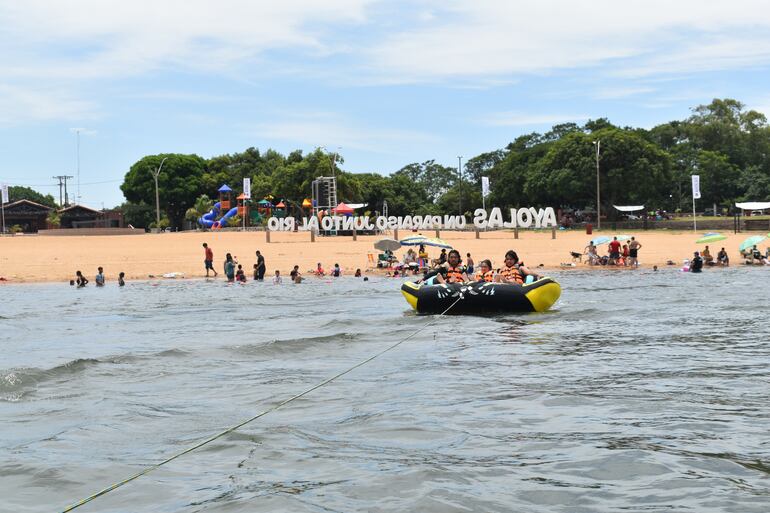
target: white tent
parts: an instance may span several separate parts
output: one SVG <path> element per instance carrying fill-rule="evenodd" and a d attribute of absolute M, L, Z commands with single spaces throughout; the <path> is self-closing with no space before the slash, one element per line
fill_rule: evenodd
<path fill-rule="evenodd" d="M 639 206 L 619 206 L 613 205 L 614 208 L 622 212 L 631 212 L 644 210 L 645 207 L 643 205 Z"/>
<path fill-rule="evenodd" d="M 362 208 L 367 206 L 367 203 L 349 203 L 347 204 L 350 208 L 355 209 L 357 209 Z"/>
<path fill-rule="evenodd" d="M 770 202 L 745 202 L 743 203 L 736 203 L 735 206 L 743 210 L 759 210 L 770 209 Z"/>

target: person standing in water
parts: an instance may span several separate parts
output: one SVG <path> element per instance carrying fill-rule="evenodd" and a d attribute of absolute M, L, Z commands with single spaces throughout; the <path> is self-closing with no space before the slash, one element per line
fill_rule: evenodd
<path fill-rule="evenodd" d="M 282 278 L 279 270 L 275 270 L 275 275 L 273 278 L 273 284 L 278 285 L 280 285 L 282 282 Z"/>
<path fill-rule="evenodd" d="M 202 245 L 204 249 L 205 256 L 204 257 L 204 262 L 206 273 L 206 277 L 209 277 L 209 269 L 214 273 L 214 278 L 218 275 L 213 266 L 213 251 L 208 247 L 207 243 L 203 243 Z"/>
<path fill-rule="evenodd" d="M 226 259 L 224 263 L 224 271 L 228 282 L 234 282 L 235 278 L 236 265 L 238 265 L 237 261 L 235 261 L 231 254 L 227 252 Z"/>
<path fill-rule="evenodd" d="M 694 273 L 698 273 L 702 272 L 703 260 L 698 252 L 696 251 L 692 260 L 690 263 L 689 271 Z"/>
<path fill-rule="evenodd" d="M 266 266 L 264 257 L 259 250 L 256 251 L 257 265 L 257 281 L 263 281 L 266 271 Z"/>
<path fill-rule="evenodd" d="M 105 286 L 104 285 L 105 283 L 105 279 L 102 267 L 98 267 L 98 271 L 95 277 L 95 282 L 97 287 Z"/>
<path fill-rule="evenodd" d="M 89 282 L 82 273 L 80 270 L 76 271 L 76 280 L 77 286 L 78 288 L 85 287 Z"/>
<path fill-rule="evenodd" d="M 125 279 L 125 274 L 124 272 L 120 272 L 119 274 L 118 281 L 119 286 L 121 287 L 125 286 L 125 282 L 124 277 Z"/>
<path fill-rule="evenodd" d="M 638 267 L 638 251 L 643 246 L 634 238 L 636 237 L 632 237 L 628 245 L 629 253 L 628 265 Z"/>

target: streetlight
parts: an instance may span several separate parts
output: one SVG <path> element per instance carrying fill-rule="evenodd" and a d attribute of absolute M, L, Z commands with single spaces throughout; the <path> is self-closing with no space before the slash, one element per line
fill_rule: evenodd
<path fill-rule="evenodd" d="M 154 177 L 155 182 L 156 202 L 156 229 L 160 232 L 160 221 L 159 198 L 159 193 L 158 180 L 159 174 L 165 161 L 166 161 L 168 157 L 164 157 L 161 162 L 157 170 L 152 172 Z"/>
<path fill-rule="evenodd" d="M 461 165 L 462 156 L 458 156 L 458 175 L 459 179 L 458 196 L 458 200 L 459 214 L 462 215 L 462 163 Z"/>
<path fill-rule="evenodd" d="M 596 149 L 596 167 L 597 189 L 597 230 L 601 229 L 600 199 L 600 163 L 599 165 L 600 157 L 600 140 L 592 141 Z"/>

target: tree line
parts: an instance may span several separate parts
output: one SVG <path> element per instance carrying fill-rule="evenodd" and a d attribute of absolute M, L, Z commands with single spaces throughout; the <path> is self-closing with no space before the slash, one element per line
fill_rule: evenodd
<path fill-rule="evenodd" d="M 389 175 L 345 169 L 343 158 L 318 149 L 306 154 L 298 150 L 286 155 L 270 149 L 264 151 L 254 148 L 206 159 L 196 155 L 168 154 L 145 156 L 127 171 L 121 188 L 127 201 L 121 207 L 127 221 L 138 227 L 150 226 L 155 220 L 155 194 L 153 173 L 166 158 L 159 176 L 160 203 L 165 222 L 180 228 L 190 207 L 205 205 L 201 195 L 214 196 L 224 182 L 239 191 L 244 177 L 251 177 L 253 199 L 269 196 L 297 205 L 310 196 L 311 182 L 319 176 L 337 175 L 339 200 L 368 204 L 369 211 L 380 211 L 387 200 L 390 215 L 430 214 L 435 215 L 469 213 L 482 206 L 481 177 L 488 176 L 492 187 L 486 205 L 500 207 L 543 206 L 583 208 L 596 206 L 596 141 L 600 141 L 601 212 L 616 216 L 612 204 L 644 204 L 648 210 L 688 210 L 691 203 L 690 175 L 700 174 L 702 205 L 728 209 L 737 201 L 770 199 L 770 128 L 764 114 L 749 109 L 735 99 L 715 99 L 711 103 L 693 108 L 688 118 L 661 124 L 650 129 L 616 126 L 606 119 L 591 120 L 582 125 L 566 123 L 553 126 L 549 132 L 520 135 L 504 148 L 477 155 L 464 164 L 462 178 L 456 168 L 444 166 L 432 160 L 407 165 Z"/>

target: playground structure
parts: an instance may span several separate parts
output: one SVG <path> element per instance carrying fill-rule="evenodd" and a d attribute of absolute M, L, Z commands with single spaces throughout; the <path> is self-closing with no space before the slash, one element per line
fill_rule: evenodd
<path fill-rule="evenodd" d="M 232 217 L 240 213 L 238 209 L 247 209 L 242 200 L 238 200 L 242 203 L 242 207 L 233 206 L 232 197 L 233 190 L 228 185 L 224 184 L 218 189 L 219 195 L 219 201 L 214 204 L 212 209 L 209 213 L 205 214 L 198 219 L 198 223 L 202 226 L 210 228 L 214 230 L 219 229 L 227 225 Z M 220 212 L 224 213 L 220 218 Z"/>

